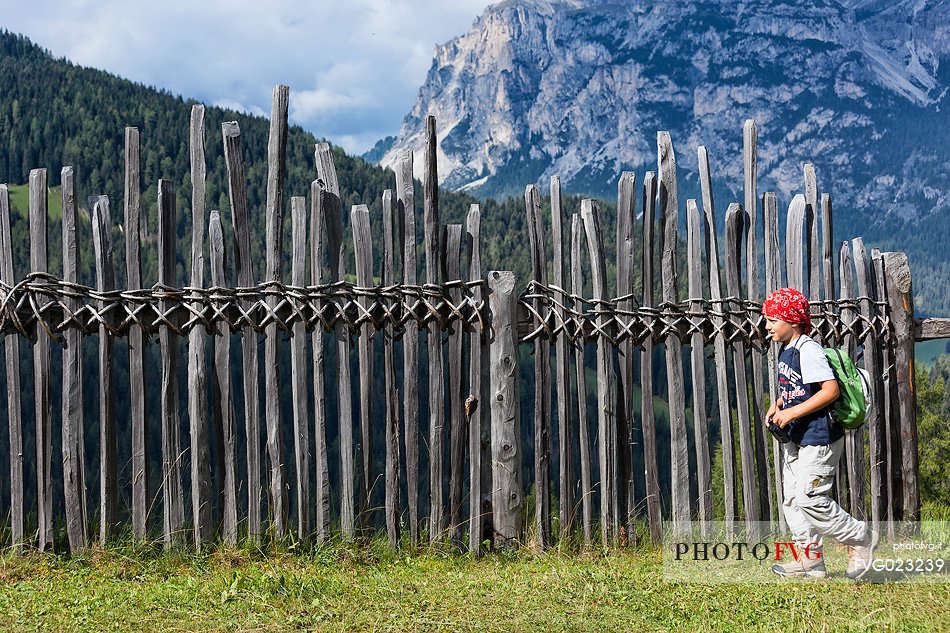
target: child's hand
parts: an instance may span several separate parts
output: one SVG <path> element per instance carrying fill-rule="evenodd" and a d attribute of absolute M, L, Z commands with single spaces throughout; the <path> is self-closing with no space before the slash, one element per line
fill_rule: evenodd
<path fill-rule="evenodd" d="M 781 428 L 786 427 L 799 416 L 793 414 L 794 407 L 789 409 L 781 409 L 776 411 L 772 416 L 772 423 Z"/>
<path fill-rule="evenodd" d="M 777 400 L 771 404 L 768 410 L 765 415 L 764 425 L 768 428 L 769 424 L 772 420 L 774 416 L 781 408 L 781 400 Z"/>

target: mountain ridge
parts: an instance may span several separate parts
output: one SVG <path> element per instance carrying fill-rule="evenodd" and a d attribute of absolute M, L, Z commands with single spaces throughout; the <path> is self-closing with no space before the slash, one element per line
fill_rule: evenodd
<path fill-rule="evenodd" d="M 566 191 L 612 199 L 620 172 L 656 169 L 656 131 L 670 130 L 686 190 L 680 197 L 698 197 L 696 147 L 708 147 L 719 192 L 731 199 L 742 199 L 742 121 L 753 118 L 758 124 L 759 191 L 776 191 L 782 205 L 803 188 L 802 164 L 815 164 L 821 189 L 834 196 L 838 235 L 861 234 L 884 249 L 905 250 L 895 235 L 924 226 L 948 234 L 942 227 L 950 217 L 950 134 L 945 115 L 950 77 L 950 3 L 904 0 L 898 3 L 813 1 L 807 3 L 750 1 L 689 3 L 673 7 L 649 2 L 620 3 L 591 0 L 508 0 L 488 7 L 467 32 L 437 48 L 426 81 L 381 164 L 388 165 L 406 151 L 421 151 L 424 116 L 434 113 L 439 123 L 439 171 L 445 185 L 480 196 L 517 195 L 525 184 L 559 176 Z M 928 281 L 945 258 L 934 248 L 909 235 L 915 254 L 927 260 L 920 269 Z M 936 292 L 918 306 L 950 312 L 950 299 Z"/>

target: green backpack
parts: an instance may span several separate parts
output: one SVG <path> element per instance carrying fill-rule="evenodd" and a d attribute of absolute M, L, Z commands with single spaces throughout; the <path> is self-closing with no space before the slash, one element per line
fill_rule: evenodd
<path fill-rule="evenodd" d="M 833 416 L 843 428 L 849 430 L 859 428 L 864 422 L 869 403 L 869 383 L 866 371 L 858 368 L 850 357 L 845 349 L 826 347 L 824 351 L 838 383 L 840 393 L 839 397 L 832 406 L 832 412 Z"/>

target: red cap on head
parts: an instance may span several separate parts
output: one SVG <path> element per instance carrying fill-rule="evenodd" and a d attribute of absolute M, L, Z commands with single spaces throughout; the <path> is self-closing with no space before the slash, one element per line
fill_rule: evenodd
<path fill-rule="evenodd" d="M 812 327 L 808 301 L 800 291 L 792 288 L 782 288 L 771 293 L 766 299 L 762 306 L 762 312 L 765 316 L 780 319 L 794 325 L 800 325 L 803 333 L 808 335 L 811 331 Z"/>

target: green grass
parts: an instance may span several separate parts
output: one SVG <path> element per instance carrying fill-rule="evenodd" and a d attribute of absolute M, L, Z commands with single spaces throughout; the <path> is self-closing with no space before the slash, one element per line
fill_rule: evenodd
<path fill-rule="evenodd" d="M 11 206 L 23 217 L 28 217 L 29 213 L 29 185 L 8 185 Z M 59 221 L 62 217 L 62 198 L 61 187 L 50 187 L 47 194 L 48 200 L 48 213 L 50 221 Z"/>
<path fill-rule="evenodd" d="M 950 628 L 950 585 L 917 583 L 877 585 L 832 581 L 750 585 L 673 584 L 663 581 L 660 553 L 643 548 L 611 553 L 536 554 L 529 551 L 488 555 L 480 559 L 437 552 L 391 553 L 380 541 L 357 547 L 337 545 L 300 553 L 274 552 L 266 554 L 252 548 L 220 549 L 208 554 L 165 553 L 149 548 L 116 547 L 72 558 L 35 554 L 0 557 L 0 630 L 18 631 L 91 630 L 97 631 L 320 630 L 713 630 L 929 630 Z"/>

